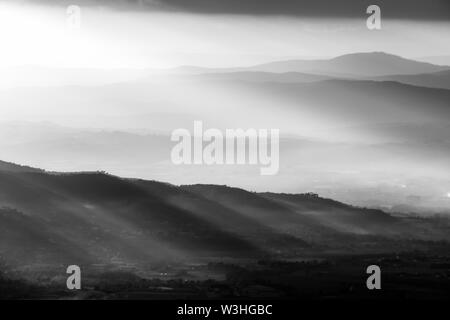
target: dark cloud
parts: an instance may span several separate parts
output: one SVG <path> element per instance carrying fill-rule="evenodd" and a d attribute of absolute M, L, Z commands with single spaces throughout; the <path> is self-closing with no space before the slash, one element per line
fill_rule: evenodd
<path fill-rule="evenodd" d="M 361 17 L 369 5 L 374 4 L 379 5 L 382 9 L 382 13 L 385 18 L 414 19 L 450 21 L 450 0 L 444 0 L 73 0 L 69 1 L 63 0 L 37 0 L 43 2 L 58 4 L 100 5 L 130 10 L 160 10 L 190 12 L 214 14 L 223 14 L 278 15 L 286 15 L 304 17 L 335 17 L 339 18 L 354 17 Z"/>

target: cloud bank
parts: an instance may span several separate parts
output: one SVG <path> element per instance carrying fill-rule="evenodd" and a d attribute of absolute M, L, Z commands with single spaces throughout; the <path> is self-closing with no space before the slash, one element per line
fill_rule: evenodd
<path fill-rule="evenodd" d="M 143 11 L 152 10 L 183 12 L 211 14 L 236 14 L 259 15 L 281 15 L 301 17 L 332 18 L 360 18 L 368 6 L 374 4 L 378 5 L 382 8 L 385 18 L 394 19 L 406 19 L 440 21 L 450 21 L 450 2 L 446 0 L 393 0 L 342 0 L 338 1 L 318 0 L 243 0 L 77 0 L 38 0 L 38 2 L 55 5 L 68 5 L 73 4 L 108 7 L 121 10 Z M 22 0 L 22 2 L 36 3 L 36 1 Z"/>

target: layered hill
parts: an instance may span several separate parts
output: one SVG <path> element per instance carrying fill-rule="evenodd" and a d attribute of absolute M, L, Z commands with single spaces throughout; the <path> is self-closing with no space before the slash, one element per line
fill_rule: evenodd
<path fill-rule="evenodd" d="M 419 74 L 407 75 L 392 75 L 378 78 L 374 78 L 374 80 L 389 81 L 394 81 L 421 87 L 439 88 L 446 89 L 450 89 L 450 70 L 440 71 L 441 72 Z"/>
<path fill-rule="evenodd" d="M 373 252 L 413 249 L 423 246 L 425 241 L 445 240 L 449 234 L 430 223 L 418 223 L 413 220 L 392 216 L 378 210 L 369 210 L 350 206 L 312 194 L 295 195 L 266 193 L 256 193 L 230 187 L 209 185 L 178 186 L 152 181 L 123 179 L 103 173 L 81 173 L 59 174 L 25 170 L 10 165 L 9 170 L 0 170 L 0 257 L 9 264 L 23 267 L 38 264 L 56 266 L 66 263 L 143 266 L 168 261 L 195 261 L 199 259 L 243 259 L 269 257 L 300 257 L 310 254 Z"/>
<path fill-rule="evenodd" d="M 317 74 L 323 74 L 371 76 L 376 76 L 396 74 L 413 74 L 428 73 L 448 70 L 448 67 L 435 65 L 423 62 L 414 61 L 397 56 L 381 52 L 372 52 L 370 53 L 359 53 L 343 55 L 329 60 L 298 60 L 275 62 L 256 66 L 252 68 L 259 71 L 274 72 L 286 72 L 290 71 L 307 72 Z"/>
<path fill-rule="evenodd" d="M 450 66 L 442 66 L 424 62 L 408 59 L 395 55 L 382 52 L 363 52 L 343 55 L 331 59 L 317 60 L 295 60 L 277 61 L 248 67 L 234 68 L 217 68 L 181 67 L 173 71 L 177 73 L 191 74 L 208 73 L 233 72 L 242 72 L 246 71 L 274 73 L 287 73 L 292 72 L 339 77 L 369 77 L 393 75 L 407 75 L 431 73 L 449 70 Z"/>

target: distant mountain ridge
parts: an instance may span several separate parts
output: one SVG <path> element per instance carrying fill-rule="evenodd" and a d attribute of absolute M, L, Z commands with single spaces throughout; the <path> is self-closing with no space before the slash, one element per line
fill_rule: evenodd
<path fill-rule="evenodd" d="M 450 90 L 450 70 L 446 70 L 433 73 L 416 74 L 410 75 L 394 75 L 379 77 L 375 77 L 371 80 L 382 81 L 394 81 L 398 82 L 422 87 L 437 88 L 447 89 Z"/>
<path fill-rule="evenodd" d="M 177 72 L 191 74 L 208 73 L 239 72 L 248 71 L 278 73 L 296 72 L 335 77 L 370 77 L 394 75 L 405 75 L 431 73 L 450 70 L 450 66 L 440 66 L 425 62 L 421 62 L 382 52 L 369 52 L 367 53 L 356 53 L 343 55 L 327 60 L 299 60 L 277 61 L 248 67 L 234 68 L 209 68 L 191 67 L 187 66 L 174 69 L 173 72 Z"/>
<path fill-rule="evenodd" d="M 377 77 L 399 75 L 407 75 L 433 73 L 450 70 L 450 65 L 437 64 L 405 58 L 395 55 L 382 52 L 363 52 L 342 55 L 331 59 L 307 60 L 302 59 L 278 61 L 243 67 L 234 67 L 224 68 L 216 67 L 182 66 L 166 69 L 119 70 L 113 71 L 98 69 L 57 69 L 37 67 L 23 67 L 10 69 L 6 74 L 13 73 L 15 78 L 0 79 L 0 87 L 12 88 L 17 87 L 58 87 L 72 85 L 96 86 L 108 85 L 116 83 L 126 83 L 161 77 L 184 75 L 238 73 L 242 76 L 249 77 L 241 73 L 255 72 L 268 73 L 291 73 L 290 75 L 286 74 L 282 78 L 292 79 L 296 77 L 303 79 L 322 77 L 347 78 L 366 77 Z M 294 75 L 294 73 L 300 73 L 306 75 Z"/>
<path fill-rule="evenodd" d="M 198 79 L 212 81 L 237 81 L 260 82 L 267 82 L 290 83 L 298 83 L 313 82 L 327 80 L 332 79 L 332 77 L 319 75 L 310 74 L 295 72 L 276 73 L 257 71 L 236 71 L 238 72 L 210 73 L 195 75 L 192 79 Z"/>
<path fill-rule="evenodd" d="M 314 73 L 319 74 L 337 74 L 361 76 L 378 76 L 396 74 L 408 74 L 429 73 L 441 71 L 450 69 L 449 67 L 437 66 L 427 63 L 410 60 L 394 55 L 388 54 L 381 52 L 374 52 L 372 53 L 359 53 L 343 55 L 329 60 L 301 61 L 297 60 L 291 61 L 270 63 L 253 67 L 260 71 L 279 72 L 293 71 Z"/>

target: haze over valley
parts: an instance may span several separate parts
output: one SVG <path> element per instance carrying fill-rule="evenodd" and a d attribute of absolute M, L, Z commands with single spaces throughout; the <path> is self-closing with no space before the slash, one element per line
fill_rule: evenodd
<path fill-rule="evenodd" d="M 202 183 L 223 184 L 259 191 L 302 193 L 313 192 L 351 204 L 423 214 L 447 213 L 450 203 L 449 151 L 450 135 L 449 83 L 445 75 L 450 72 L 448 67 L 413 61 L 384 53 L 377 52 L 352 54 L 329 60 L 279 62 L 244 68 L 227 69 L 177 68 L 164 71 L 140 71 L 140 75 L 125 82 L 119 77 L 116 83 L 24 86 L 0 90 L 2 121 L 0 140 L 3 160 L 61 172 L 104 170 L 120 176 L 158 180 L 178 184 Z M 260 177 L 256 166 L 176 166 L 171 162 L 170 151 L 174 144 L 170 140 L 171 132 L 178 128 L 192 129 L 195 120 L 202 120 L 207 128 L 225 129 L 230 128 L 280 128 L 280 173 L 272 177 Z M 87 79 L 94 72 L 102 74 L 100 70 L 76 72 Z"/>

